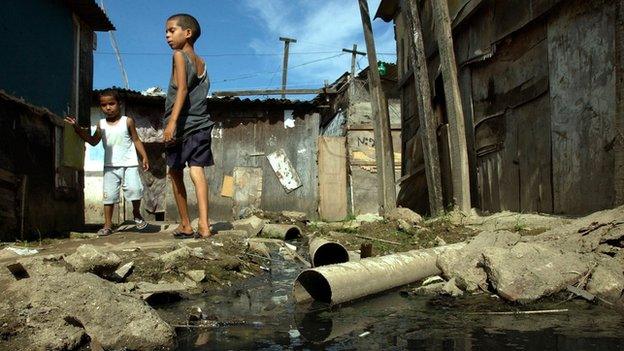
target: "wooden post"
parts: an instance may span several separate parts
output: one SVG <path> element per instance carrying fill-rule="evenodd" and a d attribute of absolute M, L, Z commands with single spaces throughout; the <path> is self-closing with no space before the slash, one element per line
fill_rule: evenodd
<path fill-rule="evenodd" d="M 283 37 L 278 38 L 280 41 L 284 41 L 284 55 L 283 59 L 282 82 L 282 92 L 281 96 L 283 100 L 286 96 L 285 93 L 287 81 L 288 60 L 289 54 L 289 46 L 291 42 L 296 44 L 297 40 L 295 39 Z"/>
<path fill-rule="evenodd" d="M 420 125 L 420 132 L 422 143 L 430 211 L 431 215 L 437 215 L 444 211 L 439 156 L 437 141 L 437 120 L 433 112 L 431 101 L 431 94 L 428 75 L 427 61 L 424 48 L 424 44 L 422 36 L 422 31 L 418 6 L 415 0 L 408 0 L 407 5 L 408 9 L 407 13 L 412 32 L 411 55 L 409 55 L 414 75 L 414 79 L 417 90 L 416 94 L 417 98 L 417 103 Z"/>
<path fill-rule="evenodd" d="M 378 181 L 378 196 L 381 213 L 392 209 L 396 207 L 396 194 L 393 153 L 393 146 L 391 137 L 389 117 L 387 101 L 383 92 L 377 64 L 377 60 L 371 22 L 367 0 L 358 0 L 363 26 L 369 64 L 369 69 L 368 76 L 371 99 L 372 111 L 372 120 L 374 129 L 376 158 Z"/>
<path fill-rule="evenodd" d="M 456 207 L 465 212 L 469 211 L 471 207 L 469 170 L 464 119 L 459 89 L 456 60 L 454 52 L 450 18 L 448 9 L 447 0 L 431 0 L 435 21 L 436 33 L 443 78 L 446 103 L 449 123 L 450 141 L 450 154 L 454 203 Z"/>

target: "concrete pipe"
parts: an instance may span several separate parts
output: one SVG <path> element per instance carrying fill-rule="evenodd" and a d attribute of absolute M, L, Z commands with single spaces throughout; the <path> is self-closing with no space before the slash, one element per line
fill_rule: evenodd
<path fill-rule="evenodd" d="M 318 267 L 333 264 L 348 262 L 350 259 L 349 253 L 345 247 L 339 243 L 327 240 L 323 238 L 313 238 L 309 244 L 309 251 L 312 267 Z"/>
<path fill-rule="evenodd" d="M 262 228 L 261 236 L 267 238 L 271 238 L 285 240 L 292 240 L 297 238 L 301 236 L 301 230 L 298 226 L 285 224 L 267 224 Z"/>
<path fill-rule="evenodd" d="M 436 264 L 438 254 L 447 250 L 458 250 L 464 247 L 466 243 L 459 243 L 430 249 L 416 250 L 379 257 L 373 257 L 360 260 L 304 270 L 297 278 L 294 284 L 294 299 L 298 303 L 317 301 L 333 305 L 353 300 L 384 291 L 420 280 L 430 276 L 437 275 L 441 273 Z"/>

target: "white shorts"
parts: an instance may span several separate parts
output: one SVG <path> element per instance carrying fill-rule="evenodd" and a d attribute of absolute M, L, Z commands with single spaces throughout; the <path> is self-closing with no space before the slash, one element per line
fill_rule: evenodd
<path fill-rule="evenodd" d="M 120 187 L 123 189 L 125 198 L 128 201 L 142 200 L 143 187 L 137 166 L 132 167 L 104 167 L 103 186 L 103 204 L 115 204 L 120 202 Z"/>

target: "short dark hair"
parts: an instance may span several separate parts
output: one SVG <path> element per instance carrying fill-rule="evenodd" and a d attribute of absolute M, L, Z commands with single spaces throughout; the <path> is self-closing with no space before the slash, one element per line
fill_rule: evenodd
<path fill-rule="evenodd" d="M 182 13 L 178 13 L 180 14 L 175 14 L 169 17 L 166 21 L 176 20 L 179 26 L 184 30 L 189 29 L 191 30 L 191 36 L 190 41 L 194 44 L 196 40 L 200 37 L 201 33 L 201 28 L 196 18 L 188 14 Z"/>
<path fill-rule="evenodd" d="M 116 89 L 110 88 L 106 88 L 108 89 L 101 90 L 99 93 L 99 97 L 107 96 L 112 97 L 119 103 L 117 104 L 121 104 L 121 99 L 119 91 Z"/>

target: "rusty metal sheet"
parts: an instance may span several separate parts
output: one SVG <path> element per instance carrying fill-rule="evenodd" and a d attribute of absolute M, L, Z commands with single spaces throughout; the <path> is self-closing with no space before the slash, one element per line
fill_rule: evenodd
<path fill-rule="evenodd" d="M 269 162 L 277 177 L 287 193 L 289 193 L 298 188 L 302 186 L 299 176 L 289 159 L 286 155 L 283 149 L 280 149 L 266 156 Z"/>

